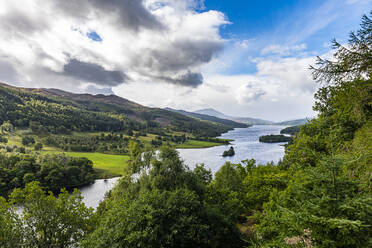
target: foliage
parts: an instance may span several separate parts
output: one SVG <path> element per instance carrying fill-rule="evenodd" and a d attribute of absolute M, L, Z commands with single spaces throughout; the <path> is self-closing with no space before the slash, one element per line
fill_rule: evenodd
<path fill-rule="evenodd" d="M 22 143 L 24 146 L 32 144 L 35 144 L 35 139 L 31 136 L 26 136 L 22 137 Z"/>
<path fill-rule="evenodd" d="M 128 144 L 129 138 L 124 137 L 122 133 L 110 133 L 106 134 L 101 132 L 101 134 L 87 135 L 78 134 L 72 135 L 49 135 L 43 140 L 46 145 L 57 147 L 65 151 L 78 152 L 98 152 L 105 153 L 124 154 L 128 153 Z"/>
<path fill-rule="evenodd" d="M 62 154 L 56 155 L 38 155 L 24 154 L 8 153 L 0 154 L 0 195 L 6 197 L 15 188 L 24 186 L 28 183 L 34 181 L 39 181 L 42 186 L 51 191 L 58 192 L 62 188 L 72 189 L 79 186 L 92 183 L 95 178 L 95 173 L 92 167 L 92 162 L 85 158 L 76 158 L 68 157 Z"/>
<path fill-rule="evenodd" d="M 38 151 L 42 149 L 43 147 L 42 143 L 36 143 L 34 149 Z"/>
<path fill-rule="evenodd" d="M 77 247 L 79 243 L 92 228 L 94 222 L 92 209 L 88 209 L 82 202 L 82 198 L 79 191 L 75 191 L 71 196 L 66 190 L 62 190 L 60 194 L 56 198 L 52 193 L 46 194 L 37 182 L 27 184 L 24 189 L 17 189 L 11 194 L 9 204 L 2 198 L 0 198 L 0 247 L 40 248 Z M 11 206 L 15 204 L 22 207 L 22 214 Z"/>
<path fill-rule="evenodd" d="M 337 61 L 319 60 L 318 68 L 312 67 L 314 79 L 318 80 L 325 84 L 319 89 L 315 96 L 317 100 L 313 109 L 319 112 L 318 118 L 312 120 L 301 128 L 294 138 L 293 143 L 287 147 L 284 160 L 279 166 L 288 172 L 289 177 L 288 186 L 282 191 L 273 190 L 268 201 L 263 206 L 263 212 L 255 215 L 254 219 L 257 223 L 254 240 L 260 247 L 371 247 L 372 205 L 371 178 L 372 167 L 371 130 L 372 100 L 371 61 L 372 42 L 371 44 L 372 24 L 370 17 L 364 16 L 362 20 L 362 28 L 356 34 L 351 32 L 349 44 L 345 47 L 334 41 L 337 50 L 334 57 Z"/>
<path fill-rule="evenodd" d="M 362 18 L 361 28 L 356 32 L 351 32 L 349 38 L 349 42 L 347 46 L 344 46 L 335 40 L 333 40 L 333 48 L 338 50 L 333 55 L 335 60 L 331 61 L 326 59 L 318 58 L 317 67 L 312 66 L 313 74 L 314 78 L 320 82 L 338 83 L 348 81 L 352 81 L 356 79 L 371 78 L 372 74 L 372 10 L 369 15 L 370 16 L 364 15 Z"/>
<path fill-rule="evenodd" d="M 14 127 L 11 123 L 10 121 L 4 121 L 0 127 L 0 132 L 3 133 L 12 133 L 14 131 Z"/>
<path fill-rule="evenodd" d="M 11 206 L 5 199 L 0 196 L 0 247 L 7 247 L 18 248 L 22 247 L 22 231 L 19 218 L 18 217 L 14 210 Z"/>
<path fill-rule="evenodd" d="M 99 225 L 83 244 L 84 247 L 206 247 L 237 247 L 241 242 L 235 226 L 229 218 L 224 217 L 220 208 L 209 206 L 204 200 L 206 196 L 206 183 L 208 179 L 208 173 L 199 166 L 196 172 L 190 171 L 179 158 L 177 152 L 169 148 L 162 148 L 158 158 L 151 155 L 152 151 L 145 153 L 144 160 L 137 158 L 141 152 L 135 143 L 130 143 L 132 170 L 120 180 L 119 184 L 112 193 L 110 198 L 102 205 L 99 213 L 100 219 Z"/>
<path fill-rule="evenodd" d="M 362 185 L 356 180 L 349 177 L 344 171 L 345 161 L 338 157 L 326 157 L 315 167 L 309 167 L 304 170 L 299 172 L 289 184 L 287 189 L 282 192 L 274 192 L 270 201 L 264 205 L 264 213 L 258 218 L 260 221 L 258 231 L 265 241 L 268 246 L 283 246 L 286 238 L 302 234 L 305 229 L 311 230 L 311 236 L 313 243 L 317 247 L 368 247 L 371 241 L 372 209 L 372 199 L 371 195 L 361 191 Z"/>
<path fill-rule="evenodd" d="M 132 136 L 134 131 L 151 132 L 157 132 L 166 130 L 168 128 L 174 131 L 186 132 L 196 136 L 207 137 L 215 137 L 229 130 L 230 126 L 219 123 L 203 121 L 180 114 L 165 110 L 153 108 L 147 108 L 115 96 L 104 96 L 103 99 L 99 96 L 85 95 L 76 95 L 71 93 L 57 94 L 52 90 L 40 89 L 20 89 L 5 85 L 0 86 L 0 123 L 5 123 L 0 127 L 4 132 L 14 125 L 15 127 L 22 128 L 28 127 L 36 134 L 44 134 L 48 133 L 59 134 L 68 134 L 72 131 L 77 131 L 88 132 L 86 131 L 114 132 L 123 131 Z"/>
<path fill-rule="evenodd" d="M 284 142 L 288 142 L 292 141 L 292 138 L 284 135 L 276 135 L 270 134 L 272 135 L 268 135 L 260 136 L 259 139 L 260 142 L 269 143 L 275 143 Z"/>
<path fill-rule="evenodd" d="M 280 134 L 285 134 L 294 135 L 299 132 L 302 125 L 298 125 L 296 126 L 292 126 L 285 128 L 280 131 Z"/>
<path fill-rule="evenodd" d="M 234 156 L 235 154 L 234 148 L 231 146 L 229 149 L 229 150 L 224 151 L 222 155 L 224 157 L 230 156 Z"/>
<path fill-rule="evenodd" d="M 264 203 L 269 201 L 270 195 L 274 190 L 279 191 L 286 189 L 288 182 L 289 176 L 287 171 L 282 169 L 278 166 L 268 163 L 267 165 L 253 166 L 247 174 L 243 182 L 245 189 L 245 197 L 246 205 L 252 210 L 262 210 Z"/>
<path fill-rule="evenodd" d="M 8 141 L 9 140 L 5 137 L 0 135 L 0 143 L 7 143 Z"/>

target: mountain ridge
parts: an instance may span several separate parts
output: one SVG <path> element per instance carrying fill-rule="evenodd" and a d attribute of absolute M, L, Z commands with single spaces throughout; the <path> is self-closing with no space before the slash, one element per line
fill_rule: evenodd
<path fill-rule="evenodd" d="M 170 108 L 168 108 L 168 107 L 164 109 L 175 112 L 188 116 L 196 118 L 203 120 L 210 121 L 230 126 L 233 128 L 246 128 L 250 126 L 248 124 L 236 122 L 228 119 L 226 119 L 213 116 L 190 112 L 183 110 L 178 110 Z"/>
<path fill-rule="evenodd" d="M 215 137 L 232 129 L 232 127 L 219 123 L 204 121 L 177 113 L 158 108 L 154 108 L 146 107 L 115 95 L 104 96 L 106 95 L 77 94 L 57 89 L 33 88 L 23 88 L 0 83 L 0 124 L 8 120 L 17 127 L 30 127 L 31 122 L 36 123 L 51 132 L 74 131 L 128 131 L 133 130 L 137 131 L 151 129 L 159 132 L 169 130 L 180 132 L 186 132 L 195 136 L 208 137 Z"/>
<path fill-rule="evenodd" d="M 231 120 L 236 122 L 243 123 L 251 125 L 288 125 L 292 126 L 297 125 L 301 125 L 305 124 L 310 120 L 313 118 L 306 118 L 296 119 L 278 122 L 271 121 L 258 118 L 230 116 L 212 108 L 204 108 L 206 109 L 202 109 L 194 111 L 192 112 L 194 113 L 213 116 L 216 117 L 224 119 Z"/>
<path fill-rule="evenodd" d="M 231 120 L 237 122 L 243 123 L 251 125 L 263 125 L 274 124 L 274 122 L 257 118 L 245 117 L 240 117 L 230 116 L 223 113 L 212 108 L 208 108 L 204 109 L 201 109 L 193 112 L 195 113 L 208 115 L 213 116 L 220 118 Z"/>

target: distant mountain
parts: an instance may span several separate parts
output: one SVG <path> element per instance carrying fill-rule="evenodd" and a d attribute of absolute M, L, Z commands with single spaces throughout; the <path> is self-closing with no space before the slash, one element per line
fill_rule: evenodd
<path fill-rule="evenodd" d="M 195 111 L 193 112 L 195 113 L 213 116 L 224 119 L 232 120 L 233 121 L 250 125 L 263 125 L 271 124 L 275 123 L 271 121 L 254 118 L 248 117 L 241 117 L 229 116 L 222 113 L 216 110 L 211 108 L 206 108 L 208 109 L 203 109 Z"/>
<path fill-rule="evenodd" d="M 207 109 L 203 109 L 195 111 L 193 112 L 196 113 L 206 115 L 212 116 L 220 118 L 228 118 L 228 116 L 214 109 L 210 108 L 205 108 Z"/>
<path fill-rule="evenodd" d="M 231 119 L 237 122 L 249 124 L 254 125 L 269 125 L 274 123 L 274 122 L 266 120 L 254 118 L 246 117 L 230 117 Z"/>
<path fill-rule="evenodd" d="M 312 119 L 310 118 L 303 118 L 305 119 L 300 119 L 292 120 L 281 122 L 274 123 L 274 125 L 292 126 L 304 125 L 305 124 L 310 120 Z"/>
<path fill-rule="evenodd" d="M 228 119 L 225 119 L 209 115 L 192 112 L 190 112 L 182 110 L 178 110 L 170 108 L 165 108 L 166 110 L 175 112 L 188 116 L 200 119 L 201 120 L 209 121 L 221 124 L 228 126 L 232 128 L 245 128 L 249 126 L 248 124 L 236 122 Z"/>

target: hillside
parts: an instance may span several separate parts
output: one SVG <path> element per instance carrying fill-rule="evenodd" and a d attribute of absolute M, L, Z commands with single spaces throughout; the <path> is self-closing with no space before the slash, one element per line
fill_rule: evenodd
<path fill-rule="evenodd" d="M 195 111 L 193 112 L 195 113 L 212 116 L 224 119 L 232 120 L 233 121 L 250 125 L 262 125 L 273 124 L 273 122 L 271 121 L 254 118 L 248 117 L 239 117 L 231 116 L 223 114 L 223 113 L 211 108 L 206 108 L 208 109 L 203 109 Z"/>
<path fill-rule="evenodd" d="M 166 130 L 182 132 L 186 132 L 196 136 L 213 137 L 217 136 L 231 129 L 231 127 L 223 124 L 203 121 L 170 111 L 162 109 L 146 107 L 114 95 L 107 96 L 103 95 L 77 94 L 55 89 L 33 89 L 19 88 L 4 84 L 0 84 L 0 124 L 8 120 L 17 127 L 28 127 L 36 125 L 48 132 L 55 133 L 62 133 L 70 131 L 128 131 L 132 130 L 137 131 L 143 130 L 159 132 L 159 130 Z"/>
<path fill-rule="evenodd" d="M 299 119 L 286 121 L 274 123 L 275 125 L 292 126 L 305 125 L 303 124 L 309 123 L 307 122 L 312 119 L 307 118 L 302 118 L 304 119 Z"/>
<path fill-rule="evenodd" d="M 302 125 L 299 125 L 295 126 L 290 126 L 281 130 L 280 133 L 281 134 L 288 134 L 293 136 L 294 135 L 299 132 L 300 132 L 301 128 Z"/>
<path fill-rule="evenodd" d="M 196 113 L 194 112 L 190 112 L 182 110 L 178 110 L 170 108 L 165 108 L 165 109 L 170 111 L 175 112 L 188 116 L 200 119 L 201 120 L 211 121 L 213 122 L 222 124 L 228 126 L 232 128 L 245 128 L 249 126 L 249 125 L 242 123 L 237 122 L 227 119 L 225 119 L 209 115 Z"/>

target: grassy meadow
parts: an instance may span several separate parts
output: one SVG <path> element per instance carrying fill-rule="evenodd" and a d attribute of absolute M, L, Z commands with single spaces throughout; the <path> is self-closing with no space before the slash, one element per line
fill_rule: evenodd
<path fill-rule="evenodd" d="M 63 153 L 68 156 L 77 157 L 85 157 L 93 162 L 93 166 L 98 173 L 98 178 L 106 178 L 118 176 L 122 175 L 125 167 L 129 160 L 129 155 L 119 155 L 109 154 L 94 152 L 66 152 L 56 147 L 48 146 L 43 145 L 41 152 L 45 154 L 52 154 Z M 29 130 L 16 130 L 16 132 L 10 135 L 7 135 L 8 141 L 7 145 L 15 145 L 19 147 L 25 146 L 24 147 L 29 150 L 34 150 L 34 145 L 22 145 L 22 136 L 26 135 L 34 137 L 36 142 L 42 142 L 43 135 L 35 135 Z M 201 141 L 189 139 L 184 144 L 178 144 L 171 142 L 170 145 L 176 148 L 184 149 L 201 148 L 205 148 L 222 145 L 221 143 L 211 142 L 205 141 Z M 156 138 L 156 135 L 152 134 L 147 134 L 147 136 L 141 136 L 136 138 L 141 142 L 146 145 L 151 145 L 151 140 Z M 74 132 L 71 134 L 76 136 L 85 135 L 98 135 L 101 133 L 95 132 L 86 133 L 78 132 Z M 177 133 L 178 136 L 183 133 Z M 131 137 L 124 135 L 124 137 Z"/>
<path fill-rule="evenodd" d="M 129 159 L 129 155 L 115 155 L 99 153 L 90 153 L 70 152 L 65 152 L 66 155 L 73 157 L 85 157 L 92 161 L 93 163 L 94 168 L 99 172 L 100 177 L 104 178 L 108 177 L 119 176 L 123 174 L 124 167 L 126 166 Z"/>

